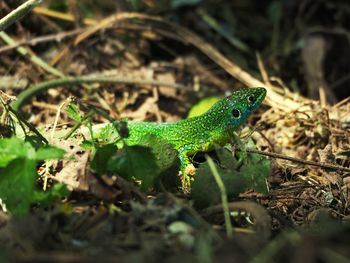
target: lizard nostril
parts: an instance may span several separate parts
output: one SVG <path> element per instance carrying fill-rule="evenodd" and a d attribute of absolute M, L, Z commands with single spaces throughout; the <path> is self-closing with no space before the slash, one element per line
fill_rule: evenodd
<path fill-rule="evenodd" d="M 241 112 L 237 109 L 233 109 L 232 112 L 232 116 L 235 118 L 239 118 L 241 114 Z"/>

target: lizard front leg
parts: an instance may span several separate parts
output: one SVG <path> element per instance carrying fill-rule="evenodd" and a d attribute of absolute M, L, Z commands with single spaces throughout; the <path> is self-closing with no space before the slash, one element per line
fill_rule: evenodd
<path fill-rule="evenodd" d="M 196 152 L 196 148 L 192 145 L 186 145 L 181 147 L 180 147 L 178 151 L 179 153 L 178 155 L 180 160 L 181 168 L 181 178 L 182 188 L 184 192 L 190 192 L 191 183 L 194 179 L 194 177 L 196 169 L 189 159 L 189 155 L 190 155 Z"/>

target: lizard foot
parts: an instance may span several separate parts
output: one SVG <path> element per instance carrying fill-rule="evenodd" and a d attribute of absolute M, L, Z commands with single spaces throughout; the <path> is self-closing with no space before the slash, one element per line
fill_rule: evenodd
<path fill-rule="evenodd" d="M 194 181 L 194 177 L 193 176 L 195 175 L 196 169 L 192 163 L 191 163 L 187 165 L 183 172 L 182 171 L 180 172 L 182 187 L 183 192 L 186 193 L 190 193 L 191 186 L 191 182 Z"/>

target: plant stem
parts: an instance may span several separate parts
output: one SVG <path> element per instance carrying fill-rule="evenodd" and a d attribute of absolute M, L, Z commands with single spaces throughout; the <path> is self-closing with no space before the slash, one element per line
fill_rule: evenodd
<path fill-rule="evenodd" d="M 39 5 L 42 1 L 43 0 L 29 0 L 24 3 L 8 14 L 0 20 L 0 32 L 4 30 L 8 27 L 15 22 L 20 19 L 28 13 L 35 7 Z"/>
<path fill-rule="evenodd" d="M 212 158 L 207 155 L 205 155 L 205 157 L 208 163 L 209 167 L 216 182 L 219 188 L 221 195 L 222 206 L 224 211 L 224 216 L 226 229 L 227 235 L 228 238 L 232 238 L 232 235 L 233 231 L 230 217 L 230 213 L 229 209 L 228 202 L 227 194 L 225 186 L 222 180 L 212 159 Z"/>

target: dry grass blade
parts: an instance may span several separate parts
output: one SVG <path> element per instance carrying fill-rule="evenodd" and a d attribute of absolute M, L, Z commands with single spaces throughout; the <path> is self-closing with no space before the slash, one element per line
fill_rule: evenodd
<path fill-rule="evenodd" d="M 84 32 L 76 37 L 75 42 L 74 40 L 74 45 L 77 45 L 84 40 L 93 34 L 99 31 L 110 27 L 114 25 L 119 21 L 121 21 L 131 19 L 135 19 L 135 18 L 144 20 L 149 19 L 154 20 L 161 21 L 161 18 L 142 14 L 138 13 L 119 13 L 108 17 L 104 19 L 97 24 L 88 29 Z"/>
<path fill-rule="evenodd" d="M 39 5 L 42 1 L 43 0 L 29 0 L 27 1 L 18 7 L 10 13 L 4 17 L 0 20 L 0 32 L 6 29 L 6 28 L 20 19 L 32 10 L 35 6 Z"/>
<path fill-rule="evenodd" d="M 36 7 L 34 10 L 35 13 L 50 17 L 52 17 L 61 20 L 73 22 L 74 20 L 74 19 L 73 15 L 51 10 L 46 8 L 40 7 Z M 96 20 L 92 19 L 84 19 L 83 22 L 86 25 L 94 25 L 97 23 Z"/>
<path fill-rule="evenodd" d="M 290 98 L 287 98 L 275 92 L 274 88 L 271 84 L 262 82 L 254 77 L 237 64 L 228 59 L 210 44 L 191 31 L 185 28 L 166 21 L 159 17 L 155 16 L 146 15 L 138 13 L 118 13 L 104 19 L 98 24 L 93 26 L 75 38 L 74 44 L 76 45 L 93 34 L 99 31 L 116 25 L 115 23 L 125 20 L 135 19 L 135 18 L 147 21 L 150 21 L 168 26 L 172 32 L 177 34 L 184 43 L 190 43 L 201 51 L 224 69 L 228 73 L 242 83 L 247 86 L 257 87 L 262 86 L 268 88 L 267 101 L 271 106 L 277 107 L 285 111 L 294 110 L 298 109 L 304 104 L 309 101 L 305 98 L 299 98 L 303 101 L 298 102 Z"/>

